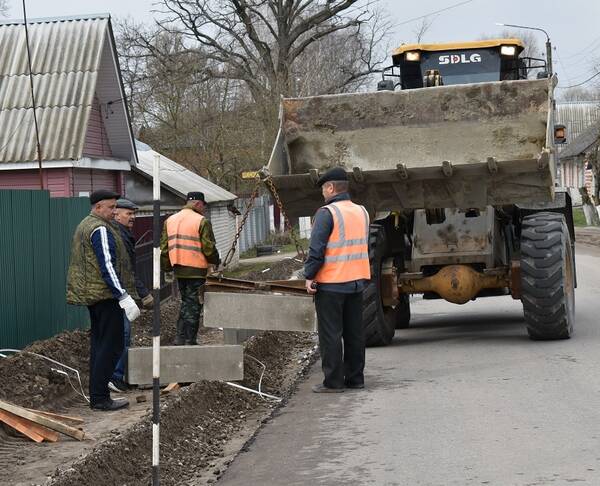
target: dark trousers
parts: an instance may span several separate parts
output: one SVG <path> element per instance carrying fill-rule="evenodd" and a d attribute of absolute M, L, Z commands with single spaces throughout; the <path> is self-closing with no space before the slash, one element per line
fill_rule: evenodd
<path fill-rule="evenodd" d="M 330 388 L 342 388 L 345 384 L 352 385 L 364 384 L 365 346 L 365 341 L 362 323 L 362 292 L 349 294 L 319 290 L 315 295 L 315 303 L 318 322 L 318 332 L 324 378 L 323 385 Z"/>
<path fill-rule="evenodd" d="M 194 344 L 196 343 L 202 306 L 199 299 L 200 295 L 200 291 L 205 282 L 205 279 L 199 279 L 195 278 L 191 279 L 180 278 L 177 279 L 179 291 L 181 296 L 181 303 L 179 316 L 176 329 L 177 333 L 175 343 L 180 345 L 183 344 Z"/>
<path fill-rule="evenodd" d="M 109 299 L 97 303 L 88 307 L 91 321 L 90 362 L 90 371 L 89 390 L 91 405 L 96 404 L 110 398 L 108 383 L 123 351 L 124 343 L 124 311 L 120 308 L 116 299 Z"/>

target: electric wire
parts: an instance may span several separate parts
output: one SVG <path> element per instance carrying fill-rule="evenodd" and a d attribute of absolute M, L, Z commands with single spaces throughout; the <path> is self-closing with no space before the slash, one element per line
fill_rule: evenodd
<path fill-rule="evenodd" d="M 557 88 L 564 89 L 568 89 L 578 87 L 583 85 L 587 83 L 593 79 L 600 75 L 600 70 L 593 75 L 586 79 L 586 80 L 574 85 L 566 86 L 557 86 Z"/>
<path fill-rule="evenodd" d="M 461 2 L 460 2 L 438 10 L 429 13 L 424 15 L 406 20 L 396 24 L 393 26 L 401 26 L 412 22 L 418 20 L 449 10 L 464 5 L 471 3 L 476 0 L 466 0 Z"/>
<path fill-rule="evenodd" d="M 76 369 L 57 361 L 37 353 L 22 350 L 14 349 L 0 349 L 0 356 L 4 358 L 8 357 L 4 353 L 8 352 L 15 353 L 19 353 L 32 355 L 41 358 L 72 372 L 76 375 L 79 384 L 80 390 L 79 392 L 72 383 L 67 373 L 62 370 L 58 370 L 54 368 L 50 368 L 51 370 L 60 374 L 66 375 L 68 380 L 71 387 L 89 403 L 90 401 L 86 395 L 84 391 L 79 371 Z"/>

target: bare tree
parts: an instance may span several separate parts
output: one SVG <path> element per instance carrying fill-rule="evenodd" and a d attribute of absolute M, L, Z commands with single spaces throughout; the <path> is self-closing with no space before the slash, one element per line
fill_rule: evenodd
<path fill-rule="evenodd" d="M 575 87 L 567 89 L 562 89 L 558 90 L 558 98 L 562 101 L 595 101 L 600 103 L 600 87 L 596 86 L 587 87 L 583 86 L 579 87 Z M 565 79 L 561 77 L 560 80 Z"/>
<path fill-rule="evenodd" d="M 373 18 L 374 13 L 371 7 L 373 0 L 162 0 L 163 12 L 167 17 L 164 27 L 182 34 L 202 47 L 207 57 L 216 64 L 210 73 L 212 77 L 243 81 L 248 88 L 255 102 L 266 109 L 266 120 L 267 124 L 281 95 L 288 95 L 295 91 L 292 74 L 294 62 L 311 46 L 327 36 L 342 32 L 351 32 L 358 38 L 362 35 L 361 28 Z M 372 64 L 353 76 L 348 76 L 348 83 L 354 82 L 357 77 L 366 76 L 376 69 L 372 57 L 366 56 Z"/>
<path fill-rule="evenodd" d="M 415 43 L 421 43 L 426 33 L 428 32 L 436 18 L 432 16 L 433 17 L 423 17 L 418 25 L 413 29 L 413 33 L 415 37 Z"/>

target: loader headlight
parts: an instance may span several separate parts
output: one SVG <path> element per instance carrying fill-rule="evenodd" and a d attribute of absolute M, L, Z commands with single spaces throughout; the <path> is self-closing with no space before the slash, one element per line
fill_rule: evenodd
<path fill-rule="evenodd" d="M 500 54 L 503 56 L 515 56 L 516 52 L 516 46 L 512 45 L 502 45 L 500 49 Z"/>
<path fill-rule="evenodd" d="M 409 51 L 405 53 L 405 60 L 408 61 L 412 62 L 416 62 L 420 61 L 420 52 L 418 51 Z"/>

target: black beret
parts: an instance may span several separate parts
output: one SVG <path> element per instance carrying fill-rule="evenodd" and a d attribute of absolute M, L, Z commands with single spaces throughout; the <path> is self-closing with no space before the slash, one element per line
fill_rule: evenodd
<path fill-rule="evenodd" d="M 117 208 L 121 208 L 125 209 L 136 210 L 138 209 L 138 206 L 131 201 L 127 199 L 123 198 L 121 198 L 117 200 L 116 205 Z"/>
<path fill-rule="evenodd" d="M 203 192 L 189 192 L 187 195 L 187 200 L 189 201 L 193 200 L 206 202 L 205 201 L 205 197 Z"/>
<path fill-rule="evenodd" d="M 346 172 L 342 167 L 335 167 L 330 169 L 326 172 L 318 179 L 317 184 L 320 188 L 325 182 L 342 181 L 347 181 L 348 179 Z"/>
<path fill-rule="evenodd" d="M 90 197 L 90 203 L 93 205 L 103 200 L 116 199 L 120 199 L 120 194 L 113 191 L 104 189 L 100 189 L 91 193 Z"/>

